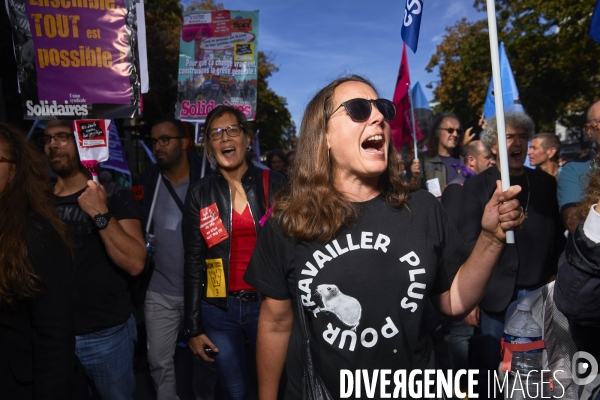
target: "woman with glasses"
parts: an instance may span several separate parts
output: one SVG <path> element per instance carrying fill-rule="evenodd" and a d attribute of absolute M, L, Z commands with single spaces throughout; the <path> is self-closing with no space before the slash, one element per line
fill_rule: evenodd
<path fill-rule="evenodd" d="M 400 176 L 400 165 L 390 139 L 390 121 L 396 116 L 396 109 L 391 101 L 380 98 L 370 82 L 359 76 L 351 76 L 331 82 L 309 102 L 301 125 L 296 159 L 289 184 L 277 195 L 273 213 L 265 225 L 244 278 L 263 294 L 257 343 L 257 358 L 260 399 L 276 400 L 279 380 L 285 364 L 287 374 L 286 399 L 300 399 L 310 380 L 309 371 L 317 375 L 333 398 L 360 397 L 350 379 L 362 388 L 367 378 L 377 398 L 394 391 L 394 371 L 405 370 L 407 375 L 414 369 L 434 368 L 433 347 L 424 325 L 424 312 L 429 298 L 444 314 L 457 318 L 466 316 L 480 299 L 505 241 L 505 229 L 518 227 L 522 220 L 521 208 L 514 198 L 519 189 L 514 187 L 503 193 L 498 189 L 487 206 L 482 222 L 483 228 L 475 250 L 470 257 L 439 202 L 426 191 L 410 191 Z M 392 372 L 378 380 L 372 377 L 385 369 Z M 309 368 L 307 354 L 311 355 L 314 365 Z M 388 380 L 389 386 L 380 385 L 381 379 Z"/>
<path fill-rule="evenodd" d="M 185 306 L 184 333 L 190 337 L 190 348 L 195 355 L 209 362 L 214 361 L 225 399 L 250 399 L 248 368 L 254 364 L 252 360 L 246 360 L 244 344 L 247 339 L 254 347 L 256 339 L 260 298 L 256 290 L 242 279 L 261 228 L 261 220 L 272 206 L 272 196 L 283 185 L 284 177 L 276 172 L 259 169 L 253 165 L 248 150 L 253 136 L 245 116 L 241 111 L 229 106 L 219 106 L 207 115 L 205 126 L 205 143 L 206 155 L 216 171 L 192 186 L 186 202 L 182 224 L 185 253 L 184 280 L 184 298 Z"/>
<path fill-rule="evenodd" d="M 70 251 L 65 242 L 67 230 L 56 214 L 45 161 L 34 146 L 27 142 L 23 133 L 4 123 L 0 123 L 0 379 L 1 397 L 9 399 L 67 399 L 72 397 L 72 383 L 74 375 L 75 345 L 73 307 L 72 261 Z"/>

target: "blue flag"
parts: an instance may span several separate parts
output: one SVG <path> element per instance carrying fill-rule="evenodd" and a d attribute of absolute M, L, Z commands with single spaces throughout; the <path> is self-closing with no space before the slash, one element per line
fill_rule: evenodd
<path fill-rule="evenodd" d="M 597 1 L 595 6 L 587 33 L 591 38 L 597 42 L 600 42 L 600 1 Z"/>
<path fill-rule="evenodd" d="M 419 82 L 418 82 L 413 86 L 412 90 L 412 94 L 413 106 L 416 109 L 424 109 L 431 110 L 431 109 Z"/>
<path fill-rule="evenodd" d="M 518 91 L 514 77 L 505 51 L 503 42 L 500 42 L 499 55 L 502 90 L 504 108 L 505 112 L 524 112 L 524 110 L 520 100 Z M 488 119 L 496 114 L 495 101 L 493 80 L 492 76 L 490 83 L 484 107 L 484 118 Z"/>
<path fill-rule="evenodd" d="M 406 0 L 405 11 L 404 9 L 403 25 L 401 31 L 401 36 L 406 45 L 415 53 L 417 51 L 420 28 L 423 5 L 423 0 Z"/>

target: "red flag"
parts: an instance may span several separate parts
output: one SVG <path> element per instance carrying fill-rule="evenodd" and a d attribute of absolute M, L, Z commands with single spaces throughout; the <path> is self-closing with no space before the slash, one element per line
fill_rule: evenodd
<path fill-rule="evenodd" d="M 395 119 L 390 121 L 391 135 L 392 142 L 397 150 L 402 151 L 403 144 L 413 142 L 412 131 L 412 125 L 410 99 L 409 95 L 410 81 L 410 77 L 407 58 L 406 45 L 403 43 L 403 53 L 394 94 L 393 101 L 397 109 L 397 114 Z M 415 126 L 416 130 L 416 135 L 417 141 L 422 140 L 423 136 L 418 126 Z"/>

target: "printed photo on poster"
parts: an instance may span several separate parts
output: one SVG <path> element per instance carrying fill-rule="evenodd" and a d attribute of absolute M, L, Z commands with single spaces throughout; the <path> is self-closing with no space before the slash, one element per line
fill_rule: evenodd
<path fill-rule="evenodd" d="M 180 55 L 178 79 L 178 97 L 176 107 L 175 118 L 192 121 L 204 121 L 208 113 L 216 107 L 222 105 L 229 105 L 240 109 L 250 121 L 255 119 L 256 107 L 258 60 L 258 11 L 241 11 L 220 10 L 216 11 L 196 11 L 184 13 L 180 44 Z"/>

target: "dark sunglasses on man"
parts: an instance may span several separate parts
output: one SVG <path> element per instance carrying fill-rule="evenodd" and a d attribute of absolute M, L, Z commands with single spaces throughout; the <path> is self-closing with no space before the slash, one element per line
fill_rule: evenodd
<path fill-rule="evenodd" d="M 392 101 L 385 99 L 376 99 L 372 100 L 360 98 L 356 98 L 344 102 L 337 108 L 333 111 L 332 115 L 343 106 L 352 120 L 356 122 L 363 122 L 369 119 L 372 111 L 372 104 L 374 104 L 378 110 L 383 116 L 385 120 L 390 121 L 394 119 L 396 115 L 396 107 Z"/>
<path fill-rule="evenodd" d="M 462 129 L 448 128 L 444 128 L 440 127 L 439 129 L 441 130 L 445 130 L 446 131 L 451 135 L 455 132 L 457 132 L 458 135 L 461 135 L 463 131 Z"/>

